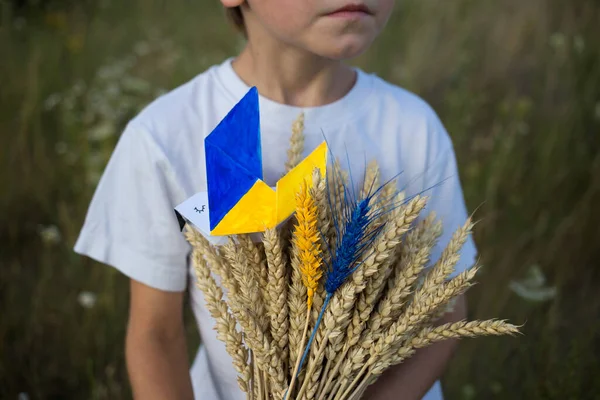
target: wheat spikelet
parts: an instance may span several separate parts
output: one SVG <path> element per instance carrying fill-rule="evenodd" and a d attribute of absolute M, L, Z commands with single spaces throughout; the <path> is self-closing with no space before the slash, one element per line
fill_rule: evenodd
<path fill-rule="evenodd" d="M 198 234 L 188 239 L 192 246 L 200 251 L 206 259 L 211 270 L 219 276 L 221 280 L 221 284 L 223 285 L 227 292 L 234 292 L 238 290 L 237 283 L 227 262 L 226 257 L 222 254 L 220 254 L 216 247 L 210 244 L 210 242 L 203 236 Z"/>
<path fill-rule="evenodd" d="M 374 190 L 380 186 L 380 171 L 379 166 L 376 160 L 372 160 L 368 165 L 365 172 L 365 175 L 361 192 L 361 198 L 365 198 L 369 194 L 373 192 Z"/>
<path fill-rule="evenodd" d="M 327 184 L 326 179 L 323 178 L 319 169 L 314 169 L 312 176 L 312 186 L 310 190 L 310 194 L 314 200 L 317 207 L 317 227 L 320 234 L 321 244 L 321 249 L 323 250 L 323 254 L 325 261 L 329 255 L 326 251 L 329 244 L 323 240 L 327 237 L 326 235 L 332 225 L 332 221 L 326 192 L 327 188 Z"/>
<path fill-rule="evenodd" d="M 269 318 L 266 312 L 267 306 L 264 300 L 263 294 L 266 289 L 267 284 L 267 274 L 266 267 L 261 267 L 262 262 L 258 250 L 248 235 L 241 235 L 237 237 L 240 246 L 235 246 L 232 241 L 227 250 L 234 259 L 233 264 L 233 273 L 239 283 L 240 287 L 244 286 L 249 291 L 245 293 L 251 301 L 253 315 L 259 323 L 263 332 L 269 333 Z M 231 255 L 231 248 L 240 254 L 236 256 Z"/>
<path fill-rule="evenodd" d="M 288 360 L 288 308 L 287 295 L 288 291 L 287 282 L 288 276 L 280 237 L 276 229 L 269 229 L 265 232 L 263 240 L 268 266 L 268 280 L 267 287 L 270 294 L 268 305 L 268 311 L 270 318 L 271 335 L 283 360 Z"/>
<path fill-rule="evenodd" d="M 289 347 L 289 363 L 290 373 L 292 373 L 297 360 L 301 345 L 304 318 L 307 309 L 306 302 L 306 297 L 307 291 L 302 282 L 302 276 L 300 270 L 300 259 L 299 250 L 296 246 L 292 246 L 291 264 L 292 264 L 291 282 L 289 288 L 288 304 L 289 320 L 289 329 L 288 333 Z"/>
<path fill-rule="evenodd" d="M 436 220 L 436 214 L 433 210 L 424 218 L 417 223 L 406 235 L 405 244 L 397 249 L 396 256 L 394 263 L 396 267 L 391 274 L 387 284 L 389 288 L 386 290 L 390 290 L 396 285 L 396 274 L 402 271 L 403 264 L 401 266 L 402 259 L 407 251 L 411 248 L 417 249 L 423 247 L 432 248 L 437 242 L 442 233 L 443 227 L 441 220 Z"/>
<path fill-rule="evenodd" d="M 203 291 L 205 302 L 210 313 L 216 322 L 216 328 L 218 335 L 218 339 L 224 342 L 228 353 L 232 357 L 234 367 L 239 375 L 237 376 L 238 385 L 242 391 L 248 393 L 252 372 L 248 360 L 248 352 L 243 343 L 242 334 L 236 330 L 236 321 L 229 311 L 227 304 L 223 299 L 223 294 L 212 275 L 207 263 L 202 252 L 198 247 L 194 247 L 192 255 L 195 270 L 197 278 L 196 283 L 199 288 Z M 188 237 L 197 239 L 191 239 L 190 243 L 198 244 L 198 239 L 199 233 L 193 232 L 193 228 L 188 228 Z"/>
<path fill-rule="evenodd" d="M 263 331 L 268 332 L 270 328 L 269 325 L 269 317 L 266 312 L 270 300 L 270 296 L 267 289 L 268 285 L 268 273 L 264 259 L 261 255 L 258 245 L 253 242 L 249 235 L 239 235 L 238 240 L 242 250 L 245 254 L 247 261 L 251 268 L 254 278 L 258 285 L 258 294 L 254 300 L 260 302 L 255 306 L 263 312 L 257 315 L 261 323 Z"/>
<path fill-rule="evenodd" d="M 296 120 L 292 125 L 292 133 L 290 139 L 290 147 L 287 153 L 288 157 L 287 161 L 285 165 L 286 169 L 286 173 L 290 171 L 302 161 L 302 154 L 304 150 L 304 113 L 301 113 Z"/>
<path fill-rule="evenodd" d="M 341 369 L 340 370 L 340 376 L 350 377 L 354 372 L 358 371 L 361 367 L 367 354 L 366 350 L 360 347 L 355 347 L 348 353 L 348 357 L 345 359 Z"/>
<path fill-rule="evenodd" d="M 323 178 L 319 169 L 315 169 L 312 176 L 313 180 L 313 185 L 310 192 L 317 207 L 317 225 L 319 233 L 321 252 L 323 264 L 327 265 L 330 261 L 329 250 L 329 243 L 326 242 L 327 233 L 332 225 L 330 210 L 327 203 L 326 184 L 326 180 Z M 313 299 L 313 303 L 311 323 L 310 327 L 314 328 L 320 310 L 323 304 L 326 294 L 322 278 L 318 283 L 316 291 Z"/>
<path fill-rule="evenodd" d="M 414 240 L 414 246 L 424 246 L 433 247 L 439 238 L 442 233 L 443 225 L 441 221 L 436 219 L 436 213 L 432 211 L 421 221 L 417 225 L 414 230 L 415 239 Z"/>
<path fill-rule="evenodd" d="M 327 201 L 331 213 L 335 215 L 337 221 L 344 221 L 345 219 L 342 213 L 343 206 L 345 199 L 348 194 L 347 186 L 348 182 L 348 173 L 342 169 L 338 159 L 336 159 L 327 173 Z M 328 241 L 331 248 L 335 248 L 336 244 L 336 227 L 332 223 L 327 234 Z"/>
<path fill-rule="evenodd" d="M 446 248 L 442 252 L 441 256 L 432 269 L 429 274 L 427 274 L 423 283 L 423 287 L 428 288 L 425 290 L 434 290 L 442 283 L 443 283 L 454 270 L 454 268 L 460 257 L 460 251 L 467 239 L 473 226 L 471 219 L 469 218 L 463 226 L 456 231 L 454 233 Z"/>
<path fill-rule="evenodd" d="M 332 362 L 335 360 L 338 353 L 342 348 L 344 344 L 345 333 L 351 321 L 352 312 L 354 307 L 355 301 L 356 288 L 353 282 L 351 281 L 346 283 L 346 290 L 337 291 L 335 296 L 339 296 L 341 313 L 336 316 L 336 324 L 334 328 L 328 332 L 328 343 L 326 347 L 325 354 L 328 360 Z"/>
<path fill-rule="evenodd" d="M 220 246 L 220 253 L 222 255 L 224 262 L 221 267 L 227 271 L 223 271 L 227 276 L 233 280 L 232 287 L 236 288 L 235 293 L 239 292 L 240 285 L 243 284 L 246 279 L 253 278 L 258 290 L 258 283 L 255 277 L 254 271 L 248 264 L 248 260 L 247 253 L 244 252 L 243 257 L 237 255 L 237 250 L 238 251 L 236 243 L 233 236 L 227 238 L 227 244 Z M 250 275 L 245 275 L 238 265 L 242 259 L 244 262 L 245 266 L 249 268 L 247 272 Z M 238 250 L 242 253 L 241 249 Z"/>
<path fill-rule="evenodd" d="M 406 344 L 399 348 L 394 356 L 385 363 L 379 365 L 375 365 L 372 371 L 372 375 L 377 376 L 390 366 L 398 364 L 410 357 L 416 352 L 416 350 L 447 339 L 470 338 L 481 336 L 515 335 L 519 332 L 518 327 L 501 320 L 492 320 L 482 321 L 462 321 L 444 324 L 436 327 L 429 326 L 421 330 L 419 334 L 408 340 Z"/>
<path fill-rule="evenodd" d="M 317 208 L 313 198 L 308 191 L 306 183 L 303 183 L 299 193 L 296 196 L 297 207 L 296 216 L 298 221 L 294 232 L 294 245 L 299 249 L 300 269 L 303 283 L 307 290 L 307 307 L 311 309 L 314 295 L 317 289 L 318 283 L 322 275 L 321 262 L 321 249 L 317 226 Z"/>
<path fill-rule="evenodd" d="M 253 272 L 258 282 L 264 304 L 266 304 L 270 301 L 267 289 L 268 281 L 268 273 L 264 259 L 259 248 L 259 244 L 253 242 L 250 235 L 239 235 L 238 238 L 239 242 L 246 254 L 246 256 L 250 262 Z"/>
<path fill-rule="evenodd" d="M 421 348 L 442 340 L 463 337 L 473 337 L 487 335 L 513 335 L 519 332 L 518 327 L 505 321 L 492 319 L 484 321 L 461 321 L 442 325 L 435 327 L 428 327 L 423 329 L 416 337 L 411 340 L 410 344 L 416 348 Z"/>

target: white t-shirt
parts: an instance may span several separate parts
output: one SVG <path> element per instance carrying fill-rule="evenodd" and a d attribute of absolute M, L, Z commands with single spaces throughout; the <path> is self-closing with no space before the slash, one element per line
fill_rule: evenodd
<path fill-rule="evenodd" d="M 193 310 L 203 342 L 191 370 L 196 399 L 205 400 L 232 400 L 245 398 L 237 387 L 235 370 L 222 342 L 217 339 L 213 320 L 204 305 L 203 295 L 194 284 L 194 273 L 188 262 L 189 246 L 179 229 L 173 207 L 198 192 L 206 190 L 204 148 L 204 139 L 250 88 L 234 72 L 229 59 L 200 74 L 185 84 L 157 99 L 131 121 L 123 132 L 92 199 L 75 251 L 116 268 L 129 277 L 152 287 L 168 291 L 190 290 Z M 346 169 L 346 150 L 354 180 L 360 182 L 367 161 L 378 159 L 384 180 L 400 173 L 399 185 L 410 196 L 447 179 L 443 184 L 425 193 L 431 197 L 426 210 L 434 210 L 444 222 L 444 233 L 431 259 L 435 261 L 456 228 L 463 224 L 467 217 L 451 140 L 435 113 L 421 98 L 357 68 L 358 77 L 355 86 L 345 97 L 329 105 L 303 109 L 277 103 L 263 97 L 259 99 L 264 178 L 267 184 L 274 185 L 284 171 L 292 123 L 303 110 L 305 114 L 305 156 L 326 138 L 333 153 Z M 476 254 L 474 243 L 470 238 L 463 250 L 457 273 L 473 265 Z M 443 399 L 439 381 L 426 396 L 427 400 Z"/>

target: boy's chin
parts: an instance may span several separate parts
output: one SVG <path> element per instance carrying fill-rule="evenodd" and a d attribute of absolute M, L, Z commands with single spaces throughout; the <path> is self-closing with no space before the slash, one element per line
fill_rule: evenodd
<path fill-rule="evenodd" d="M 324 41 L 313 47 L 312 52 L 324 58 L 341 61 L 343 60 L 355 58 L 365 52 L 369 48 L 372 43 L 372 40 L 348 40 L 344 41 L 333 41 L 329 43 Z"/>

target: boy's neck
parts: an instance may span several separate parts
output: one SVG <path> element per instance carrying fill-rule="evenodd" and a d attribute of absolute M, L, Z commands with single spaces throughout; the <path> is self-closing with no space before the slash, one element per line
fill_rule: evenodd
<path fill-rule="evenodd" d="M 275 44 L 268 45 L 269 40 L 265 40 L 260 46 L 253 46 L 249 41 L 240 54 L 232 63 L 233 69 L 243 81 L 250 86 L 256 86 L 262 96 L 279 103 L 300 107 L 315 107 L 331 103 L 345 96 L 352 88 L 356 81 L 356 73 L 353 69 L 339 61 L 326 59 L 302 51 L 297 49 Z"/>

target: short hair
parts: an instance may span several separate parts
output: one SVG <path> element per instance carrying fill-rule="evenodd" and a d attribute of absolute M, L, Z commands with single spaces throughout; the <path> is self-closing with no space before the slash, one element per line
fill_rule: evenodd
<path fill-rule="evenodd" d="M 242 12 L 241 7 L 237 6 L 237 7 L 226 8 L 226 14 L 228 18 L 237 30 L 245 35 L 246 33 L 245 29 L 245 25 Z"/>

